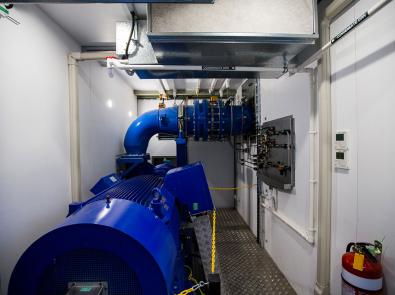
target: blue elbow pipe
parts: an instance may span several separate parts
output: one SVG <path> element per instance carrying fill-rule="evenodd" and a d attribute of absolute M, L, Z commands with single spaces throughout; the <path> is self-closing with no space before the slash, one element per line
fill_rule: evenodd
<path fill-rule="evenodd" d="M 147 112 L 138 117 L 129 127 L 125 136 L 124 145 L 126 152 L 133 155 L 142 155 L 146 153 L 147 148 L 150 138 L 156 134 L 163 133 L 178 135 L 178 112 L 177 107 L 170 107 Z"/>
<path fill-rule="evenodd" d="M 193 105 L 184 106 L 183 130 L 181 130 L 184 135 L 192 137 L 196 140 L 222 140 L 226 137 L 248 133 L 254 127 L 254 118 L 252 108 L 247 106 L 236 106 L 224 105 L 221 100 L 215 103 L 211 103 L 206 100 L 200 102 L 196 99 Z M 164 133 L 178 135 L 180 131 L 178 125 L 178 107 L 170 107 L 147 112 L 138 117 L 130 126 L 125 136 L 124 145 L 126 151 L 128 155 L 139 156 L 145 155 L 150 138 L 157 133 Z"/>

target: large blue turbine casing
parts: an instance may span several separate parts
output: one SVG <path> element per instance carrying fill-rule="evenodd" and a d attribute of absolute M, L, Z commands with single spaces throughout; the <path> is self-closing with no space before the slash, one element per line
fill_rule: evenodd
<path fill-rule="evenodd" d="M 185 287 L 185 277 L 179 237 L 180 219 L 178 208 L 186 207 L 190 214 L 212 210 L 213 206 L 203 168 L 199 163 L 173 169 L 168 165 L 153 168 L 155 173 L 148 175 L 139 175 L 127 180 L 112 180 L 116 183 L 84 203 L 70 205 L 70 214 L 65 221 L 31 245 L 22 256 L 14 269 L 9 286 L 9 295 L 49 295 L 66 294 L 68 282 L 108 282 L 109 295 L 160 294 L 173 294 Z"/>

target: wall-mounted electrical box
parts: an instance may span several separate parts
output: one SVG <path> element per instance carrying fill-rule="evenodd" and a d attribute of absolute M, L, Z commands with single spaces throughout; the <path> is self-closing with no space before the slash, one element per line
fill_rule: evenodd
<path fill-rule="evenodd" d="M 335 153 L 335 168 L 345 169 L 349 169 L 348 158 L 348 151 L 342 150 L 336 150 Z"/>
<path fill-rule="evenodd" d="M 350 169 L 349 164 L 349 149 L 348 136 L 348 132 L 346 131 L 337 131 L 335 135 L 334 147 L 335 151 L 334 156 L 334 167 L 340 169 Z"/>
<path fill-rule="evenodd" d="M 348 135 L 347 131 L 337 131 L 335 137 L 335 149 L 338 150 L 347 150 L 348 148 Z"/>

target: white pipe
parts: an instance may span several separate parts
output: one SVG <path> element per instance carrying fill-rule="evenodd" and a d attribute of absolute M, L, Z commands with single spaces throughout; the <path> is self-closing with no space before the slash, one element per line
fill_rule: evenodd
<path fill-rule="evenodd" d="M 371 16 L 373 15 L 386 5 L 393 0 L 381 0 L 374 5 L 357 19 L 336 36 L 330 40 L 320 49 L 316 52 L 309 58 L 301 64 L 296 67 L 296 73 L 304 70 L 306 66 L 321 58 L 322 56 L 331 46 L 354 29 L 361 23 Z M 340 10 L 331 7 L 331 12 L 326 14 L 333 15 L 333 11 L 338 12 Z M 341 7 L 346 7 L 343 3 L 348 1 L 341 1 L 343 2 L 338 2 Z"/>
<path fill-rule="evenodd" d="M 383 0 L 378 2 L 370 8 L 367 12 L 369 16 L 371 16 L 373 15 L 386 5 L 393 0 Z"/>
<path fill-rule="evenodd" d="M 79 115 L 79 109 L 78 90 L 77 83 L 78 63 L 76 59 L 70 54 L 68 60 L 69 89 L 69 124 L 70 140 L 70 144 L 71 186 L 71 196 L 73 202 L 79 202 L 81 199 L 81 182 L 80 151 L 79 153 L 80 145 Z"/>
<path fill-rule="evenodd" d="M 311 238 L 311 237 L 306 230 L 300 227 L 296 224 L 294 223 L 288 218 L 284 215 L 275 210 L 271 210 L 271 213 L 278 218 L 296 233 L 300 236 L 306 241 L 311 244 L 314 244 L 314 239 Z"/>
<path fill-rule="evenodd" d="M 317 189 L 317 165 L 318 161 L 316 152 L 317 148 L 317 102 L 316 84 L 316 71 L 310 72 L 310 83 L 311 87 L 310 104 L 309 136 L 309 220 L 307 232 L 310 240 L 315 241 L 316 226 L 315 222 L 316 218 L 316 211 Z"/>
<path fill-rule="evenodd" d="M 70 53 L 70 57 L 78 61 L 98 60 L 101 60 L 106 59 L 106 58 L 115 56 L 117 54 L 113 51 L 99 51 L 95 52 L 74 52 Z"/>
<path fill-rule="evenodd" d="M 68 55 L 68 67 L 69 89 L 69 122 L 70 144 L 70 154 L 71 192 L 72 202 L 81 202 L 81 175 L 80 152 L 79 104 L 78 89 L 78 61 L 95 60 L 101 60 L 107 57 L 115 54 L 115 52 L 89 52 L 85 53 L 73 52 Z"/>
<path fill-rule="evenodd" d="M 128 64 L 128 60 L 120 60 L 112 58 L 108 58 L 107 61 L 107 68 L 117 68 L 127 70 L 151 70 L 174 71 L 206 71 L 205 67 L 193 65 L 170 65 L 148 64 Z M 283 68 L 261 67 L 246 67 L 243 66 L 239 67 L 234 67 L 234 69 L 229 69 L 217 70 L 223 72 L 236 72 L 240 71 L 253 72 L 276 72 L 283 71 Z"/>
<path fill-rule="evenodd" d="M 314 238 L 312 238 L 308 231 L 302 228 L 287 217 L 284 215 L 280 213 L 274 208 L 273 207 L 268 205 L 264 202 L 262 202 L 261 205 L 264 208 L 269 211 L 280 220 L 301 237 L 310 244 L 314 244 Z"/>
<path fill-rule="evenodd" d="M 330 290 L 331 234 L 331 207 L 332 185 L 332 123 L 330 77 L 330 61 L 329 50 L 323 54 L 319 67 L 321 80 L 319 90 L 319 199 L 317 213 L 317 228 L 318 232 L 317 239 L 317 270 L 316 283 L 314 289 L 314 294 L 319 295 L 330 295 Z M 330 39 L 330 20 L 324 19 L 321 26 L 321 36 L 323 43 Z"/>

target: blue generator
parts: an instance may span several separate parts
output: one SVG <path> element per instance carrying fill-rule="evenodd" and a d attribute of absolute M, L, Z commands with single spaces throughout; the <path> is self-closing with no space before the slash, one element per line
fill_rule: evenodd
<path fill-rule="evenodd" d="M 68 217 L 52 230 L 38 239 L 23 253 L 14 269 L 10 280 L 8 295 L 70 295 L 74 294 L 119 295 L 169 295 L 178 294 L 194 285 L 190 280 L 191 256 L 195 255 L 193 241 L 193 227 L 188 226 L 191 222 L 193 216 L 208 214 L 214 208 L 202 163 L 187 164 L 187 137 L 192 137 L 196 140 L 222 140 L 232 135 L 244 134 L 254 127 L 251 108 L 244 106 L 235 106 L 225 105 L 221 102 L 195 101 L 194 105 L 158 109 L 142 115 L 132 123 L 126 135 L 124 144 L 126 153 L 117 158 L 117 173 L 102 177 L 91 190 L 95 196 L 84 202 L 70 204 Z M 177 148 L 177 167 L 167 163 L 155 166 L 148 163 L 149 156 L 146 152 L 149 139 L 157 133 L 173 134 L 176 138 Z M 215 294 L 209 292 L 210 285 L 205 287 L 209 294 Z"/>

